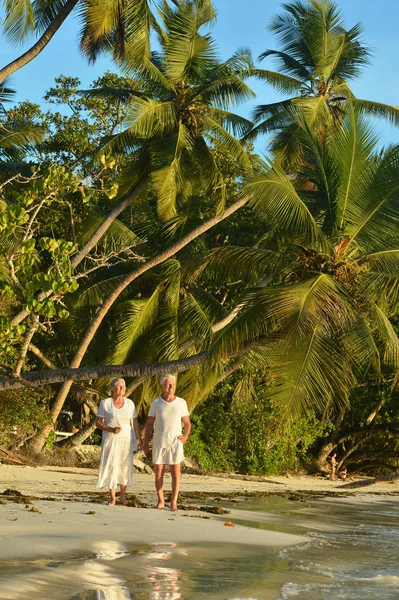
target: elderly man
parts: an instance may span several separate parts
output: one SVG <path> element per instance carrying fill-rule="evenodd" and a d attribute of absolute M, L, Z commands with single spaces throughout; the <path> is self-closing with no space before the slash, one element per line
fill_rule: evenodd
<path fill-rule="evenodd" d="M 152 458 L 155 470 L 155 485 L 158 497 L 157 508 L 161 510 L 165 507 L 163 486 L 165 465 L 169 465 L 172 479 L 172 497 L 170 507 L 171 511 L 177 512 L 177 502 L 180 486 L 180 464 L 184 459 L 183 447 L 188 438 L 191 426 L 187 404 L 185 400 L 175 395 L 176 385 L 176 378 L 170 374 L 160 377 L 160 383 L 163 391 L 162 395 L 157 398 L 152 402 L 145 428 L 144 439 L 142 448 L 144 452 L 148 453 L 150 438 L 155 424 L 152 453 Z M 184 430 L 182 435 L 182 425 Z"/>

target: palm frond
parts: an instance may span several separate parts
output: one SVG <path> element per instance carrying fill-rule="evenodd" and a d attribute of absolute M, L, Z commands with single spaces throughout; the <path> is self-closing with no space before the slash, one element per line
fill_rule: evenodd
<path fill-rule="evenodd" d="M 134 344 L 147 332 L 151 330 L 159 314 L 159 310 L 160 288 L 158 286 L 153 293 L 147 298 L 136 300 L 128 300 L 120 304 L 113 316 L 113 333 L 114 347 L 105 359 L 104 364 L 124 364 Z"/>
<path fill-rule="evenodd" d="M 209 117 L 204 119 L 204 126 L 207 132 L 207 135 L 211 134 L 212 138 L 223 146 L 231 156 L 235 158 L 241 167 L 249 172 L 251 171 L 251 161 L 242 143 L 233 136 L 222 126 L 214 120 Z"/>
<path fill-rule="evenodd" d="M 35 30 L 35 22 L 33 6 L 31 0 L 5 0 L 3 2 L 6 15 L 5 19 L 3 21 L 3 29 L 12 43 L 20 43 L 24 38 Z"/>
<path fill-rule="evenodd" d="M 261 69 L 257 69 L 251 74 L 257 79 L 264 81 L 269 84 L 280 93 L 287 93 L 291 94 L 296 92 L 300 93 L 306 90 L 310 93 L 312 93 L 312 88 L 299 79 L 274 71 Z"/>
<path fill-rule="evenodd" d="M 354 107 L 355 107 L 362 113 L 367 115 L 381 118 L 386 119 L 394 125 L 399 126 L 399 107 L 373 101 L 364 100 L 356 98 L 353 98 L 351 101 Z"/>
<path fill-rule="evenodd" d="M 395 388 L 399 380 L 399 339 L 389 319 L 379 306 L 375 305 L 375 319 L 384 349 L 383 361 L 387 364 L 394 370 L 394 381 L 391 388 Z"/>
<path fill-rule="evenodd" d="M 351 238 L 351 244 L 355 242 L 368 253 L 397 247 L 397 241 L 396 228 L 398 224 L 399 198 L 399 189 L 397 177 L 399 166 L 399 146 L 394 146 L 385 151 L 380 159 L 374 155 L 368 170 L 363 166 L 363 179 L 369 172 L 370 176 L 365 179 L 362 195 L 352 210 L 357 210 L 354 214 L 352 227 L 348 231 Z"/>
<path fill-rule="evenodd" d="M 310 243 L 327 250 L 329 244 L 324 236 L 306 204 L 302 200 L 289 177 L 279 168 L 264 162 L 260 166 L 259 173 L 248 178 L 248 182 L 244 188 L 244 193 L 250 193 L 250 202 L 256 212 L 261 213 L 274 227 L 284 230 L 296 232 Z"/>
<path fill-rule="evenodd" d="M 278 63 L 282 72 L 294 77 L 297 78 L 304 83 L 309 83 L 312 79 L 311 71 L 304 65 L 300 62 L 288 54 L 284 52 L 273 50 L 267 50 L 259 56 L 260 61 L 269 56 L 277 57 Z"/>
<path fill-rule="evenodd" d="M 217 65 L 217 57 L 215 43 L 209 35 L 201 35 L 198 30 L 213 19 L 213 12 L 192 3 L 181 3 L 167 23 L 168 33 L 167 43 L 165 47 L 165 61 L 168 77 L 173 81 L 192 81 L 198 79 L 204 69 Z"/>

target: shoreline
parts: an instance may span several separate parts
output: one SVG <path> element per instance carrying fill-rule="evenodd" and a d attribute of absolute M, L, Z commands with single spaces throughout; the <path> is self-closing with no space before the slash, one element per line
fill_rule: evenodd
<path fill-rule="evenodd" d="M 277 495 L 300 501 L 301 496 L 333 495 L 332 500 L 361 503 L 368 502 L 383 502 L 385 497 L 399 496 L 399 482 L 380 483 L 365 489 L 344 489 L 344 482 L 333 482 L 308 476 L 288 477 L 273 477 L 264 481 L 191 474 L 182 474 L 182 497 L 179 502 L 181 509 L 176 515 L 168 510 L 116 506 L 111 508 L 102 502 L 101 491 L 95 489 L 96 469 L 20 466 L 0 465 L 0 515 L 1 529 L 0 560 L 5 561 L 26 558 L 65 555 L 75 551 L 95 553 L 97 546 L 107 540 L 114 542 L 147 545 L 162 543 L 225 543 L 258 546 L 288 546 L 306 542 L 306 536 L 244 526 L 233 522 L 241 519 L 242 510 L 231 509 L 227 515 L 215 515 L 199 510 L 202 501 L 209 497 L 221 498 L 216 507 L 223 506 L 223 498 L 238 496 Z M 128 489 L 128 499 L 134 496 L 142 503 L 151 506 L 156 501 L 152 474 L 135 474 L 134 484 Z M 16 502 L 3 494 L 7 490 L 15 490 L 23 495 Z M 170 490 L 170 474 L 165 479 L 165 492 Z M 235 527 L 225 526 L 224 522 L 232 522 Z"/>

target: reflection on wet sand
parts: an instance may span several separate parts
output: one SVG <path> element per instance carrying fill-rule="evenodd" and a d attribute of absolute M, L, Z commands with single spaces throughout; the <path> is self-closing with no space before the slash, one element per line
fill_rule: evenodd
<path fill-rule="evenodd" d="M 38 568 L 33 572 L 21 575 L 16 579 L 3 580 L 0 595 L 1 600 L 42 600 L 46 598 L 57 598 L 57 600 L 69 600 L 74 594 L 78 594 L 75 598 L 80 598 L 79 594 L 85 589 L 98 591 L 97 598 L 103 600 L 115 600 L 130 598 L 125 582 L 109 567 L 94 560 L 88 560 L 78 565 L 74 564 L 48 566 L 43 568 Z"/>
<path fill-rule="evenodd" d="M 140 596 L 149 600 L 178 600 L 182 598 L 179 587 L 180 570 L 158 565 L 159 561 L 169 560 L 176 554 L 182 553 L 174 543 L 154 544 L 150 552 L 131 556 L 124 544 L 110 540 L 94 542 L 92 548 L 95 558 L 80 561 L 76 559 L 67 561 L 63 564 L 55 562 L 31 561 L 23 565 L 32 572 L 19 575 L 17 580 L 15 577 L 3 580 L 0 589 L 0 600 L 43 600 L 43 598 L 56 598 L 62 600 L 133 600 L 125 579 L 107 564 L 102 561 L 113 561 L 129 556 L 132 560 L 129 566 L 129 572 L 139 580 Z M 139 598 L 135 593 L 133 599 Z"/>
<path fill-rule="evenodd" d="M 150 591 L 149 600 L 180 600 L 182 597 L 179 588 L 179 580 L 182 572 L 178 569 L 155 565 L 146 565 L 145 568 L 149 574 L 148 578 L 153 589 Z M 172 549 L 176 548 L 176 544 L 172 543 L 166 544 L 158 544 L 153 546 L 153 550 L 144 557 L 150 560 L 170 560 L 173 556 Z"/>

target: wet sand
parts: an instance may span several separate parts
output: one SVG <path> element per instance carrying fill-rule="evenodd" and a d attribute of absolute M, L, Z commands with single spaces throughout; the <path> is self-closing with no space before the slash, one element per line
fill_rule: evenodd
<path fill-rule="evenodd" d="M 228 527 L 223 523 L 239 518 L 239 511 L 232 510 L 228 515 L 214 515 L 196 510 L 181 510 L 176 515 L 166 509 L 161 511 L 154 508 L 110 507 L 103 503 L 84 501 L 99 492 L 95 488 L 96 470 L 88 469 L 48 467 L 21 467 L 0 465 L 0 493 L 8 489 L 13 489 L 33 499 L 31 504 L 16 503 L 0 495 L 4 503 L 0 503 L 0 560 L 27 557 L 52 556 L 76 551 L 92 553 L 98 544 L 108 540 L 113 542 L 145 544 L 172 542 L 176 543 L 213 542 L 277 547 L 298 544 L 307 539 L 302 536 L 241 526 Z M 272 477 L 265 481 L 253 481 L 242 479 L 182 474 L 182 492 L 199 492 L 220 497 L 228 493 L 255 494 L 259 492 L 284 494 L 297 493 L 349 491 L 342 487 L 342 483 L 310 477 Z M 350 501 L 365 502 L 379 497 L 375 494 L 399 494 L 399 482 L 378 484 L 370 487 L 350 490 Z M 155 502 L 153 475 L 136 473 L 134 485 L 128 490 L 128 494 L 135 494 L 139 500 L 152 506 Z M 165 489 L 170 491 L 170 475 L 165 480 Z"/>

